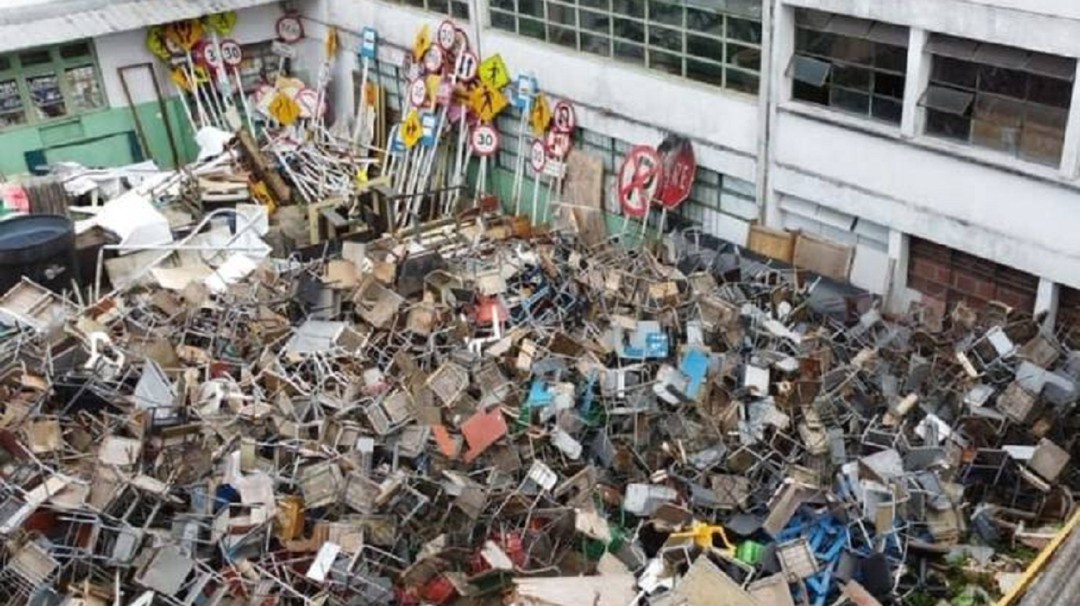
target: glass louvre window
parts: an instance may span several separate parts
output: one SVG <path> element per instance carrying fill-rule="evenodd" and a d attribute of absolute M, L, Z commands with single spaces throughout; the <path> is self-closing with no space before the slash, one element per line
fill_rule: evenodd
<path fill-rule="evenodd" d="M 490 24 L 496 28 L 579 51 L 746 93 L 756 94 L 759 87 L 761 65 L 761 0 L 727 0 L 718 2 L 707 0 L 490 0 Z"/>
<path fill-rule="evenodd" d="M 105 100 L 100 76 L 91 44 L 87 41 L 78 41 L 52 47 L 24 50 L 0 56 L 0 128 L 37 123 L 105 108 Z"/>
<path fill-rule="evenodd" d="M 933 58 L 930 81 L 919 102 L 926 112 L 925 133 L 999 151 L 1029 161 L 1055 166 L 1060 163 L 1076 68 L 1075 59 L 1033 52 L 1015 48 L 938 35 L 934 35 L 927 46 Z"/>
<path fill-rule="evenodd" d="M 906 27 L 801 9 L 796 12 L 795 53 L 786 73 L 793 81 L 793 98 L 898 125 L 901 120 L 907 58 L 908 32 Z"/>
<path fill-rule="evenodd" d="M 458 19 L 465 20 L 469 20 L 469 5 L 468 0 L 386 0 L 392 3 L 406 5 L 433 12 L 450 16 Z"/>

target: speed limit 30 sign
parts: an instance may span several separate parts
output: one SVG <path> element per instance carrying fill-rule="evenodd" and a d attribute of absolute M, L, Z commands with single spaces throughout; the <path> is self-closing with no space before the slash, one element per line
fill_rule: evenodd
<path fill-rule="evenodd" d="M 492 126 L 488 124 L 480 124 L 473 129 L 470 135 L 470 144 L 474 154 L 480 157 L 486 157 L 494 155 L 498 149 L 500 139 L 498 131 Z"/>

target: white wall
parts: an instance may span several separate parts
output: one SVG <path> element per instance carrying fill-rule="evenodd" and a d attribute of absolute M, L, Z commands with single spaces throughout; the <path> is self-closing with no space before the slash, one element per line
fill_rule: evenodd
<path fill-rule="evenodd" d="M 580 126 L 631 142 L 658 144 L 668 130 L 693 138 L 700 165 L 747 181 L 756 181 L 758 146 L 758 99 L 754 96 L 723 92 L 715 87 L 665 75 L 655 71 L 631 67 L 527 39 L 486 26 L 486 1 L 480 1 L 482 16 L 460 26 L 480 34 L 470 36 L 485 56 L 500 53 L 513 74 L 532 73 L 537 77 L 541 89 L 556 98 L 568 98 L 576 104 Z M 445 16 L 375 0 L 316 0 L 307 5 L 304 13 L 343 29 L 352 41 L 364 27 L 374 27 L 381 38 L 380 59 L 400 63 L 403 48 L 410 48 L 417 32 L 425 23 L 434 28 Z"/>
<path fill-rule="evenodd" d="M 150 53 L 146 45 L 147 29 L 140 29 L 100 37 L 93 40 L 108 102 L 111 107 L 126 107 L 127 104 L 117 68 L 144 63 L 151 63 L 154 67 L 164 97 L 175 95 L 175 89 L 169 78 L 168 72 L 162 61 Z M 265 41 L 275 38 L 275 22 L 283 14 L 279 5 L 271 4 L 238 11 L 236 27 L 229 37 L 242 44 Z M 127 70 L 126 76 L 133 103 L 139 104 L 155 100 L 153 85 L 143 70 Z"/>
<path fill-rule="evenodd" d="M 907 143 L 870 134 L 861 133 L 788 112 L 781 112 L 775 131 L 776 160 L 771 178 L 776 191 L 805 198 L 879 223 L 1073 286 L 1080 284 L 1080 191 L 1066 186 L 992 168 Z"/>

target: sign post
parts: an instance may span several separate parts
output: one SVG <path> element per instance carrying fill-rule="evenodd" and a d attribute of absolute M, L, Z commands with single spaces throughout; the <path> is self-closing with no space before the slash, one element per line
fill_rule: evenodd
<path fill-rule="evenodd" d="M 520 112 L 518 135 L 518 144 L 512 194 L 515 209 L 514 214 L 520 215 L 521 200 L 524 178 L 524 159 L 525 134 L 531 113 L 533 101 L 537 90 L 537 83 L 534 77 L 523 74 L 518 77 L 516 85 L 516 94 L 513 101 Z"/>
<path fill-rule="evenodd" d="M 376 58 L 377 52 L 377 32 L 373 28 L 367 27 L 362 32 L 359 54 L 361 61 L 361 77 L 360 98 L 357 102 L 357 111 L 352 136 L 354 145 L 359 144 L 363 136 L 363 154 L 367 155 L 367 148 L 370 141 L 370 135 L 368 129 L 367 90 L 370 66 L 370 61 Z"/>
<path fill-rule="evenodd" d="M 536 139 L 531 146 L 530 157 L 530 165 L 534 172 L 534 179 L 531 210 L 530 216 L 531 220 L 531 225 L 536 225 L 538 200 L 540 188 L 540 180 L 547 161 L 547 149 L 542 140 Z"/>

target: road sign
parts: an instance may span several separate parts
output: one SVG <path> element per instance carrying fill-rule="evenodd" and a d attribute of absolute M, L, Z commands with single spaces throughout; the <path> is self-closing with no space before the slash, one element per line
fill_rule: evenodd
<path fill-rule="evenodd" d="M 432 43 L 430 28 L 427 24 L 424 24 L 418 32 L 414 41 L 413 50 L 413 56 L 417 61 L 421 60 L 427 50 L 431 47 Z"/>
<path fill-rule="evenodd" d="M 542 172 L 547 161 L 547 151 L 545 145 L 541 140 L 537 139 L 533 143 L 530 150 L 530 164 L 536 174 Z"/>
<path fill-rule="evenodd" d="M 164 29 L 162 26 L 155 26 L 148 29 L 146 45 L 149 50 L 156 56 L 163 60 L 170 58 L 170 53 L 166 43 Z"/>
<path fill-rule="evenodd" d="M 478 70 L 480 63 L 476 54 L 471 51 L 466 50 L 458 55 L 455 64 L 455 73 L 458 79 L 463 82 L 472 82 L 477 76 Z"/>
<path fill-rule="evenodd" d="M 401 137 L 407 149 L 413 149 L 423 136 L 423 128 L 420 119 L 419 114 L 416 109 L 411 109 L 401 127 Z"/>
<path fill-rule="evenodd" d="M 451 104 L 454 90 L 450 80 L 445 77 L 440 77 L 435 88 L 435 96 L 437 104 L 445 106 Z"/>
<path fill-rule="evenodd" d="M 300 117 L 301 111 L 300 105 L 293 99 L 287 95 L 279 92 L 274 98 L 269 107 L 270 113 L 278 122 L 285 126 L 290 126 Z"/>
<path fill-rule="evenodd" d="M 445 56 L 443 50 L 437 46 L 431 46 L 425 53 L 423 57 L 423 65 L 427 72 L 432 73 L 437 73 L 441 72 Z"/>
<path fill-rule="evenodd" d="M 485 83 L 483 83 L 473 91 L 470 97 L 470 105 L 477 116 L 484 122 L 490 122 L 508 105 L 508 101 L 504 95 L 498 90 Z"/>
<path fill-rule="evenodd" d="M 572 144 L 570 135 L 567 133 L 552 131 L 547 134 L 545 142 L 548 154 L 553 158 L 558 159 L 564 158 L 568 153 Z"/>
<path fill-rule="evenodd" d="M 427 86 L 425 80 L 422 78 L 417 78 L 409 83 L 408 89 L 409 93 L 409 99 L 412 106 L 416 107 L 420 107 L 425 104 L 427 97 Z"/>
<path fill-rule="evenodd" d="M 453 22 L 449 20 L 445 20 L 437 27 L 436 38 L 436 42 L 442 50 L 448 51 L 454 48 L 456 36 L 456 28 Z"/>
<path fill-rule="evenodd" d="M 576 113 L 572 105 L 566 101 L 559 101 L 555 106 L 553 113 L 553 128 L 559 132 L 570 133 L 576 128 Z"/>
<path fill-rule="evenodd" d="M 377 44 L 378 36 L 376 30 L 369 27 L 363 29 L 361 37 L 360 54 L 362 58 L 375 59 L 377 56 Z"/>
<path fill-rule="evenodd" d="M 421 115 L 421 121 L 422 133 L 421 144 L 426 147 L 431 147 L 435 144 L 438 125 L 438 118 L 433 112 L 423 112 Z"/>
<path fill-rule="evenodd" d="M 618 192 L 620 204 L 625 215 L 635 218 L 645 217 L 648 213 L 650 205 L 662 180 L 662 166 L 660 157 L 656 150 L 647 146 L 636 146 L 631 149 L 619 170 L 618 181 Z"/>
<path fill-rule="evenodd" d="M 510 75 L 503 59 L 500 54 L 495 54 L 486 59 L 480 64 L 479 71 L 479 76 L 482 82 L 494 89 L 500 89 L 508 85 L 511 81 Z"/>
<path fill-rule="evenodd" d="M 199 42 L 195 49 L 195 53 L 201 62 L 211 68 L 217 69 L 222 66 L 222 59 L 219 46 L 212 41 L 203 40 Z"/>
<path fill-rule="evenodd" d="M 185 51 L 190 51 L 201 38 L 203 34 L 203 29 L 200 21 L 195 19 L 174 22 L 165 26 L 164 34 L 167 41 L 171 42 Z"/>
<path fill-rule="evenodd" d="M 550 160 L 545 163 L 543 170 L 543 174 L 554 179 L 560 179 L 565 176 L 566 164 L 559 160 Z"/>
<path fill-rule="evenodd" d="M 297 51 L 296 47 L 284 42 L 277 40 L 271 41 L 271 52 L 275 55 L 287 59 L 295 59 L 297 56 Z"/>
<path fill-rule="evenodd" d="M 675 135 L 668 135 L 657 149 L 661 159 L 663 180 L 657 193 L 657 200 L 668 209 L 675 209 L 690 196 L 696 174 L 697 166 L 692 144 L 688 139 Z"/>
<path fill-rule="evenodd" d="M 227 11 L 227 12 L 212 14 L 205 17 L 207 24 L 219 34 L 226 35 L 231 33 L 235 26 L 238 17 L 234 11 Z"/>
<path fill-rule="evenodd" d="M 304 31 L 302 23 L 299 17 L 294 15 L 285 15 L 277 20 L 275 28 L 277 36 L 280 40 L 290 44 L 300 41 L 304 36 Z"/>
<path fill-rule="evenodd" d="M 320 107 L 320 101 L 318 91 L 311 88 L 305 88 L 297 93 L 295 99 L 301 109 L 301 117 L 308 118 L 316 117 L 322 114 L 324 106 Z"/>
<path fill-rule="evenodd" d="M 391 129 L 389 136 L 390 142 L 390 152 L 394 154 L 399 154 L 404 153 L 407 149 L 404 142 L 401 137 L 401 130 L 400 125 L 394 124 Z"/>
<path fill-rule="evenodd" d="M 542 93 L 537 95 L 533 105 L 530 120 L 534 135 L 539 138 L 543 138 L 552 119 L 552 111 L 546 96 Z"/>
<path fill-rule="evenodd" d="M 494 155 L 498 149 L 500 138 L 498 131 L 492 126 L 487 124 L 479 124 L 470 132 L 470 144 L 474 154 L 480 157 L 486 157 Z"/>
<path fill-rule="evenodd" d="M 465 30 L 459 27 L 455 27 L 455 39 L 453 49 L 454 54 L 456 55 L 468 50 L 470 46 L 468 35 Z"/>
<path fill-rule="evenodd" d="M 220 54 L 225 65 L 232 67 L 237 67 L 243 62 L 243 54 L 242 47 L 234 40 L 228 39 L 221 42 L 219 46 Z"/>
<path fill-rule="evenodd" d="M 514 104 L 519 110 L 528 111 L 536 94 L 538 86 L 535 77 L 522 74 L 517 77 Z"/>

